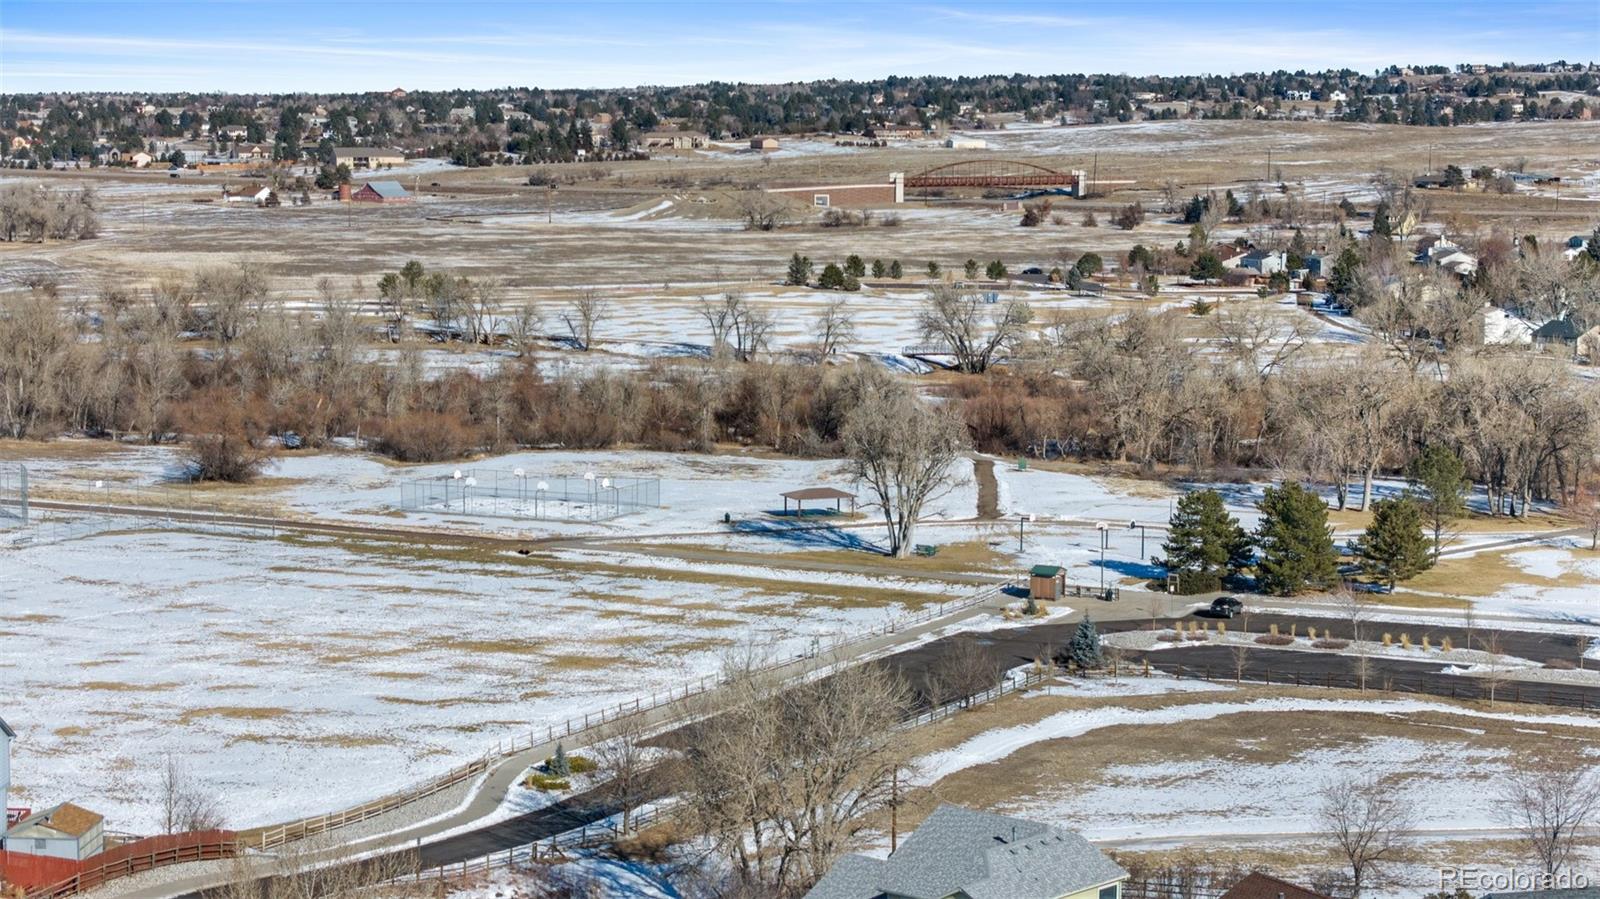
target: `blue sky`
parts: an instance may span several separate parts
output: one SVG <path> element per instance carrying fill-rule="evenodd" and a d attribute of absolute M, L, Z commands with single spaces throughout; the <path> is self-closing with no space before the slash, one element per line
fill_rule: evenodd
<path fill-rule="evenodd" d="M 70 90 L 348 91 L 502 86 L 599 87 L 689 83 L 710 80 L 770 82 L 891 75 L 1093 72 L 1164 74 L 1339 67 L 1368 71 L 1387 64 L 1573 60 L 1600 60 L 1600 0 L 1320 2 L 1245 0 L 1071 3 L 971 2 L 886 3 L 779 0 L 743 2 L 497 2 L 493 0 L 317 0 L 210 0 L 201 4 L 147 0 L 0 0 L 0 92 Z"/>

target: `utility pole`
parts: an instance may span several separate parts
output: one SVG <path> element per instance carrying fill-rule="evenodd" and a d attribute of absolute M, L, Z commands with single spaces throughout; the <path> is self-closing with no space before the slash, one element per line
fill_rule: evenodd
<path fill-rule="evenodd" d="M 1098 151 L 1093 156 L 1093 160 L 1091 174 L 1091 191 L 1097 191 L 1098 187 L 1098 178 L 1097 174 L 1098 158 Z"/>

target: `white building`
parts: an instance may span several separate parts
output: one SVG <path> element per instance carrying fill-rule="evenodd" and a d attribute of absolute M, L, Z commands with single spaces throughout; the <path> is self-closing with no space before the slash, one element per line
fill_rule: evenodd
<path fill-rule="evenodd" d="M 986 141 L 982 139 L 962 137 L 948 137 L 943 145 L 948 149 L 979 150 L 986 149 L 987 145 Z"/>
<path fill-rule="evenodd" d="M 55 807 L 27 817 L 5 833 L 4 848 L 8 851 L 80 861 L 98 854 L 104 850 L 104 820 L 101 815 L 70 803 L 63 803 Z"/>
<path fill-rule="evenodd" d="M 1486 306 L 1483 312 L 1483 341 L 1486 346 L 1524 346 L 1532 344 L 1534 327 L 1529 322 L 1498 307 Z"/>
<path fill-rule="evenodd" d="M 3 718 L 0 718 L 0 811 L 8 808 L 10 743 L 15 739 L 15 733 L 6 723 Z M 9 823 L 8 819 L 0 823 L 0 834 L 4 833 L 4 825 Z"/>

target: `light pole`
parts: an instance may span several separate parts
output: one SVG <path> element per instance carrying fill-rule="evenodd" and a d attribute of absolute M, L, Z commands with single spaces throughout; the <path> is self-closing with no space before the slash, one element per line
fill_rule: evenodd
<path fill-rule="evenodd" d="M 1130 519 L 1129 526 L 1130 530 L 1136 528 L 1140 530 L 1141 537 L 1140 548 L 1140 560 L 1142 561 L 1146 558 L 1145 551 L 1145 546 L 1146 526 Z"/>
<path fill-rule="evenodd" d="M 548 483 L 544 481 L 539 481 L 536 486 L 535 499 L 535 517 L 540 518 L 540 501 L 543 494 L 550 489 Z"/>
<path fill-rule="evenodd" d="M 1019 553 L 1024 552 L 1025 523 L 1037 520 L 1035 514 L 1019 514 Z"/>
<path fill-rule="evenodd" d="M 588 471 L 584 473 L 583 478 L 587 483 L 589 495 L 589 510 L 592 519 L 595 515 L 595 510 L 594 506 L 595 500 L 595 486 L 596 476 L 593 471 Z"/>
<path fill-rule="evenodd" d="M 464 479 L 464 484 L 462 492 L 462 511 L 465 515 L 467 511 L 467 502 L 468 488 L 476 487 L 477 481 L 475 477 L 469 476 Z"/>
<path fill-rule="evenodd" d="M 1103 599 L 1105 592 L 1105 555 L 1108 537 L 1109 525 L 1104 521 L 1096 523 L 1096 527 L 1099 533 L 1100 539 L 1100 593 Z"/>

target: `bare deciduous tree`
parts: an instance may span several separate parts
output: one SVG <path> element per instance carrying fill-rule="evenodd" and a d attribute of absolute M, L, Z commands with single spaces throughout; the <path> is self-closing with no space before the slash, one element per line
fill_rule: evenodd
<path fill-rule="evenodd" d="M 544 322 L 542 314 L 537 305 L 531 302 L 525 302 L 516 308 L 508 320 L 509 336 L 517 351 L 518 357 L 525 357 L 530 354 L 534 346 L 544 333 Z"/>
<path fill-rule="evenodd" d="M 854 343 L 856 334 L 854 313 L 845 297 L 839 296 L 829 301 L 818 314 L 813 324 L 814 345 L 813 354 L 819 362 L 845 350 Z"/>
<path fill-rule="evenodd" d="M 1020 342 L 1032 317 L 1029 305 L 1017 299 L 989 304 L 982 293 L 963 291 L 949 285 L 936 285 L 931 291 L 919 315 L 919 328 L 924 339 L 936 344 L 954 356 L 957 370 L 968 373 L 980 373 L 987 370 L 1001 354 Z"/>
<path fill-rule="evenodd" d="M 1514 766 L 1499 792 L 1499 813 L 1505 823 L 1516 830 L 1523 848 L 1538 862 L 1542 873 L 1553 874 L 1570 867 L 1575 860 L 1577 833 L 1592 822 L 1600 808 L 1600 782 L 1587 765 L 1550 763 L 1544 765 L 1523 756 Z"/>
<path fill-rule="evenodd" d="M 601 792 L 613 803 L 621 809 L 621 826 L 624 833 L 630 829 L 634 808 L 644 799 L 646 778 L 651 765 L 651 753 L 645 743 L 648 733 L 643 717 L 638 714 L 621 718 L 608 728 L 590 750 L 605 780 L 601 786 Z"/>
<path fill-rule="evenodd" d="M 592 349 L 595 331 L 601 322 L 610 317 L 611 305 L 598 291 L 586 289 L 569 302 L 563 314 L 563 320 L 572 338 L 581 350 L 587 351 Z"/>
<path fill-rule="evenodd" d="M 220 807 L 215 798 L 204 791 L 178 759 L 169 753 L 165 757 L 157 787 L 163 815 L 163 833 L 168 834 L 219 829 L 222 825 L 223 819 Z"/>
<path fill-rule="evenodd" d="M 1002 667 L 998 660 L 985 650 L 973 636 L 965 635 L 956 638 L 952 649 L 941 656 L 939 664 L 928 673 L 929 700 L 936 706 L 956 701 L 968 706 L 973 697 L 995 687 L 1000 682 Z"/>
<path fill-rule="evenodd" d="M 1322 829 L 1332 842 L 1350 870 L 1352 897 L 1359 897 L 1363 889 L 1382 879 L 1384 866 L 1394 861 L 1402 854 L 1414 831 L 1415 817 L 1410 805 L 1396 792 L 1388 789 L 1376 778 L 1352 777 L 1333 778 L 1324 783 L 1319 791 L 1320 803 L 1318 817 Z"/>
<path fill-rule="evenodd" d="M 869 816 L 891 801 L 893 780 L 905 762 L 905 747 L 895 728 L 909 710 L 908 691 L 900 680 L 878 665 L 849 666 L 825 678 L 795 687 L 743 665 L 732 670 L 716 704 L 715 714 L 708 714 L 687 754 L 688 775 L 687 803 L 698 824 L 744 886 L 774 896 L 803 888 L 825 873 L 869 825 Z"/>
<path fill-rule="evenodd" d="M 966 427 L 946 410 L 930 408 L 902 385 L 884 377 L 877 379 L 846 418 L 841 436 L 856 479 L 865 482 L 873 497 L 869 505 L 879 508 L 888 531 L 888 554 L 898 558 L 910 555 L 916 523 L 926 502 L 951 486 L 945 476 L 967 445 Z"/>

